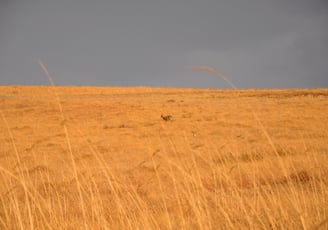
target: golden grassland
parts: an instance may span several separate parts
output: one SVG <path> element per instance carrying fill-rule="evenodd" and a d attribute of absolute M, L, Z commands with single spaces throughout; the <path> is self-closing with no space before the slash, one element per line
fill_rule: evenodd
<path fill-rule="evenodd" d="M 234 90 L 86 87 L 13 87 L 0 87 L 0 229 L 324 229 L 328 227 L 328 90 Z M 163 121 L 161 114 L 173 116 L 171 120 Z"/>

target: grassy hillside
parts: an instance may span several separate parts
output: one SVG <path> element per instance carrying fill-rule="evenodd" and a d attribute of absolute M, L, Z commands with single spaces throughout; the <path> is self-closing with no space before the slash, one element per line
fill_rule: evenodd
<path fill-rule="evenodd" d="M 328 229 L 328 90 L 219 90 L 140 88 L 63 87 L 0 87 L 0 229 L 202 229 Z M 171 119 L 165 122 L 160 115 L 170 115 Z"/>

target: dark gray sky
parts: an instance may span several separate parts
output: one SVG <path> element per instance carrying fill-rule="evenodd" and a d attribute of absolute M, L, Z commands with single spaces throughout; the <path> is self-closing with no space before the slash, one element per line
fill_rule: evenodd
<path fill-rule="evenodd" d="M 187 65 L 210 65 L 228 77 L 239 88 L 328 88 L 328 0 L 322 0 L 141 0 L 0 0 L 0 85 L 22 85 L 49 84 L 37 62 L 39 58 L 43 60 L 57 85 L 147 86 L 193 87 L 230 88 L 225 82 L 205 72 L 185 69 Z"/>

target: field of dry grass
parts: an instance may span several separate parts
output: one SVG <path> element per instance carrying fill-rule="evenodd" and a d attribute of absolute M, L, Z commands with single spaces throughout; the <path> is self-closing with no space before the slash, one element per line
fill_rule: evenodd
<path fill-rule="evenodd" d="M 64 87 L 0 87 L 0 229 L 328 229 L 328 90 L 215 90 L 193 89 Z M 161 118 L 161 114 L 173 116 L 171 120 L 166 121 Z"/>

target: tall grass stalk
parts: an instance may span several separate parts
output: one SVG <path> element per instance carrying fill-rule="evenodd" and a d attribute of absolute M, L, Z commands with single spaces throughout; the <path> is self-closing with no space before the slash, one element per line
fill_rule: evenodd
<path fill-rule="evenodd" d="M 85 208 L 84 203 L 80 181 L 78 175 L 76 164 L 74 158 L 71 144 L 70 140 L 66 123 L 67 118 L 66 120 L 64 113 L 60 100 L 56 91 L 55 85 L 53 79 L 50 74 L 43 62 L 39 59 L 38 62 L 51 84 L 53 91 L 54 96 L 57 102 L 57 103 L 62 120 L 63 127 L 67 144 L 68 149 L 70 154 L 73 170 L 74 175 L 77 183 L 77 188 L 80 200 L 80 204 L 83 216 L 84 224 L 86 230 L 88 227 L 86 221 L 86 212 Z"/>

